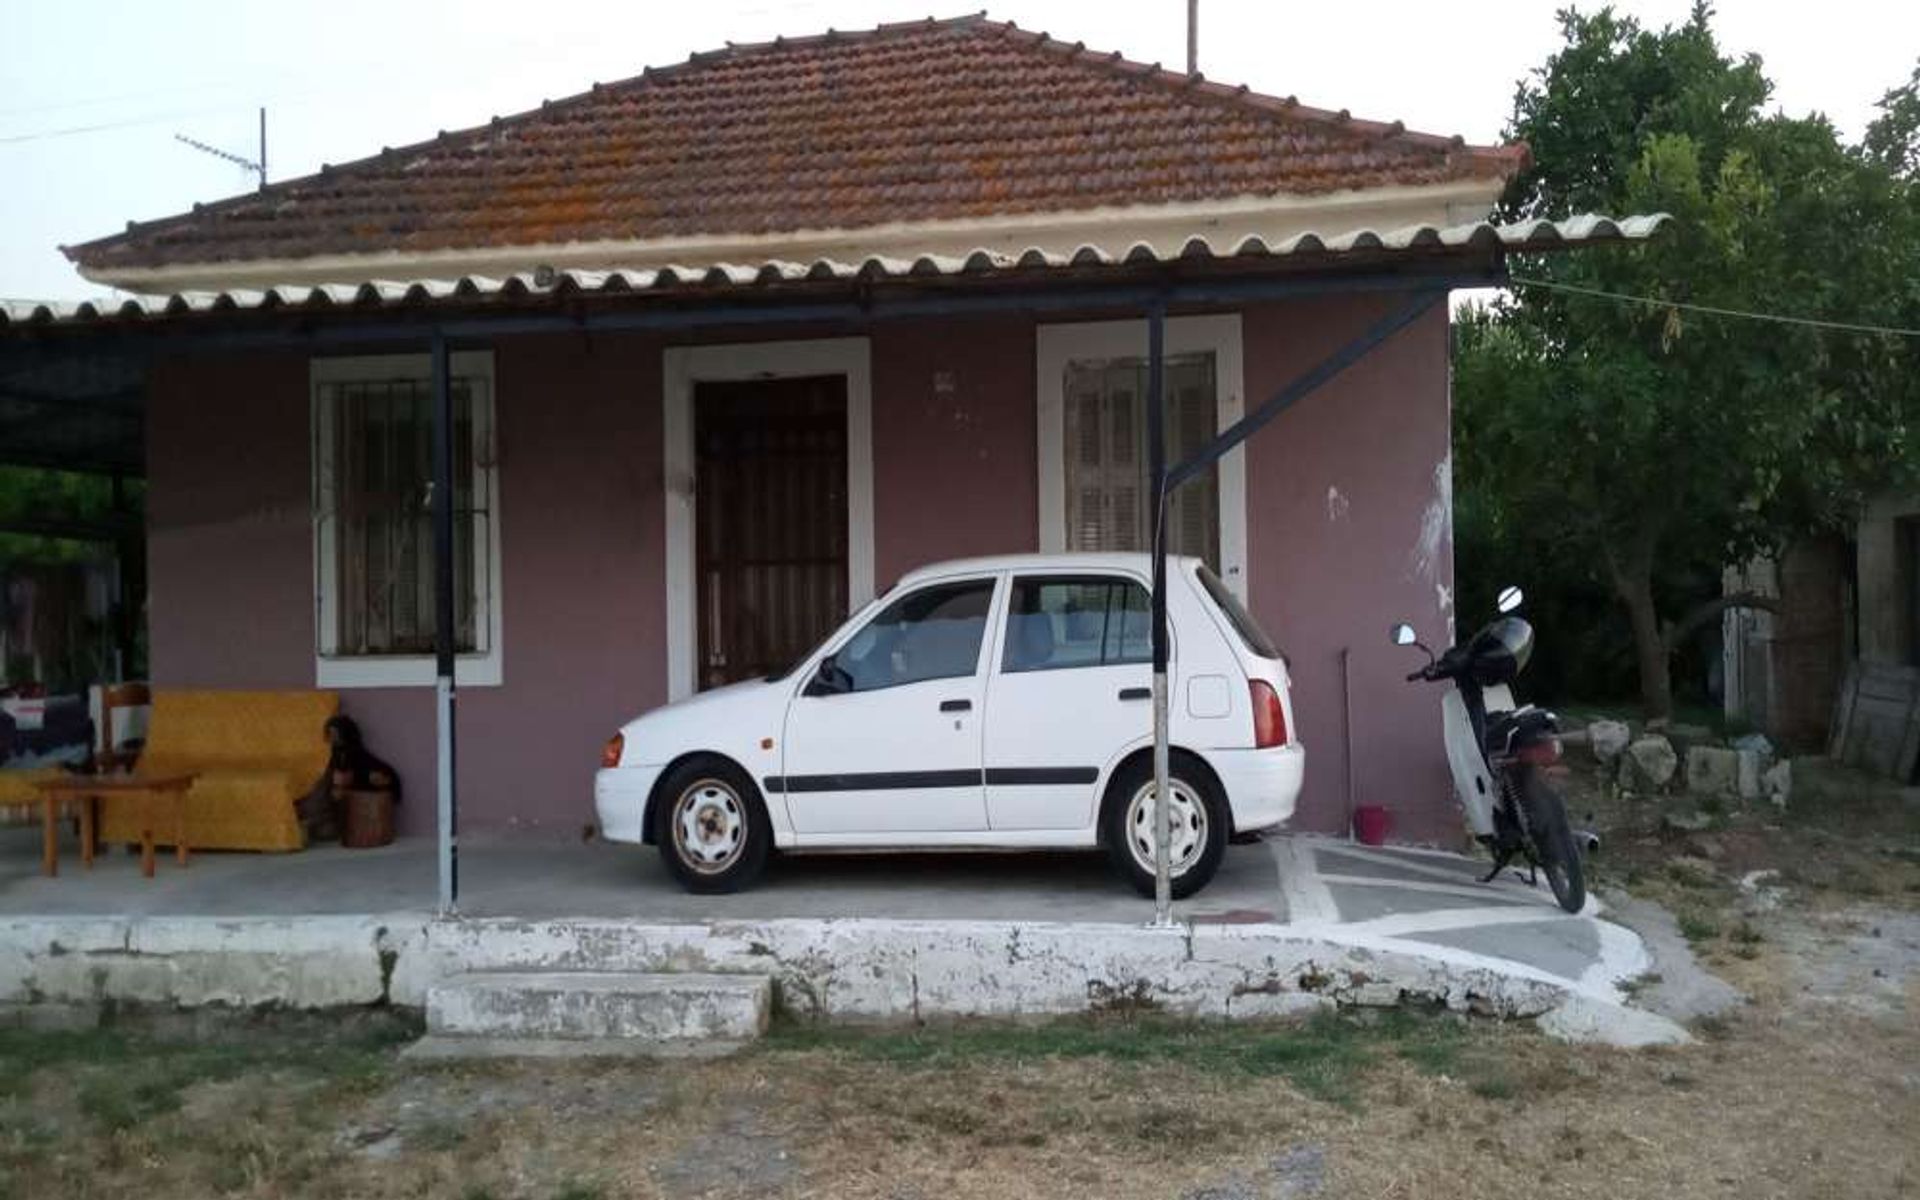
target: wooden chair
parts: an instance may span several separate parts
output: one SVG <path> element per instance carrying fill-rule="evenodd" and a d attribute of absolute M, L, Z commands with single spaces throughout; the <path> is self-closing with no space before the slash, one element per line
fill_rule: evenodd
<path fill-rule="evenodd" d="M 102 773 L 124 772 L 131 769 L 139 754 L 139 747 L 124 748 L 116 731 L 115 710 L 150 706 L 152 700 L 151 689 L 146 683 L 131 682 L 101 686 L 101 725 L 99 747 L 95 756 L 95 770 Z"/>

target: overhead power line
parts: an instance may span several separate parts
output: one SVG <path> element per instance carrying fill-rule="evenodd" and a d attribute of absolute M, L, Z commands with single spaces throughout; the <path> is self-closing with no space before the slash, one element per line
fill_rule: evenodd
<path fill-rule="evenodd" d="M 129 128 L 230 111 L 242 105 L 221 105 L 221 106 L 132 118 L 25 133 L 0 135 L 0 145 L 24 143 Z"/>
<path fill-rule="evenodd" d="M 1747 311 L 1653 297 L 1614 292 L 1553 281 L 1514 276 L 1506 282 L 1512 286 L 1532 287 L 1658 308 L 1678 309 L 1710 315 L 1837 331 L 1899 337 L 1920 338 L 1920 328 L 1889 327 L 1814 318 L 1788 314 Z"/>

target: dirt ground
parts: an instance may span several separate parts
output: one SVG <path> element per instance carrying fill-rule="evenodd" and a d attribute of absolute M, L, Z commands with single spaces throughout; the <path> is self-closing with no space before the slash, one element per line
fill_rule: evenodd
<path fill-rule="evenodd" d="M 1702 960 L 1750 998 L 1731 1013 L 1699 1023 L 1696 1046 L 1640 1053 L 1558 1045 L 1528 1027 L 1413 1013 L 1344 1016 L 1263 1028 L 1168 1023 L 1148 1015 L 1043 1025 L 861 1032 L 785 1027 L 751 1053 L 719 1061 L 410 1065 L 396 1051 L 415 1031 L 400 1013 L 130 1016 L 70 1033 L 0 1029 L 0 1197 L 438 1197 L 557 1200 L 627 1197 L 840 1197 L 894 1200 L 1043 1196 L 1240 1200 L 1286 1197 L 1888 1197 L 1920 1195 L 1920 827 L 1904 797 L 1841 787 L 1799 811 L 1719 811 L 1706 831 L 1663 828 L 1672 801 L 1622 801 L 1584 775 L 1568 781 L 1575 808 L 1609 836 L 1598 879 L 1671 908 Z"/>

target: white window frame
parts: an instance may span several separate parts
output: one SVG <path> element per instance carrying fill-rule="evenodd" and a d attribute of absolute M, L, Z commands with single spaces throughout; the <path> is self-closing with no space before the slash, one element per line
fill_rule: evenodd
<path fill-rule="evenodd" d="M 1148 356 L 1148 322 L 1144 319 L 1118 321 L 1039 325 L 1037 331 L 1036 367 L 1039 547 L 1043 553 L 1060 553 L 1066 550 L 1065 377 L 1070 362 Z M 1244 381 L 1241 314 L 1236 313 L 1166 318 L 1163 353 L 1170 356 L 1212 352 L 1214 356 L 1216 396 L 1216 430 L 1225 430 L 1244 414 Z M 1246 493 L 1244 443 L 1218 460 L 1219 550 L 1222 579 L 1243 603 L 1248 603 Z"/>
<path fill-rule="evenodd" d="M 310 363 L 313 552 L 316 607 L 315 674 L 317 687 L 335 689 L 431 686 L 437 681 L 434 655 L 343 656 L 335 651 L 338 626 L 338 528 L 320 500 L 334 456 L 335 423 L 325 385 L 358 382 L 431 379 L 431 356 L 424 354 L 315 358 Z M 486 651 L 456 656 L 455 679 L 457 686 L 499 686 L 503 681 L 503 605 L 501 539 L 501 490 L 497 462 L 495 369 L 492 351 L 467 351 L 449 355 L 450 374 L 483 382 L 473 410 L 475 492 L 489 497 L 489 511 L 484 523 L 486 587 L 476 589 L 476 621 L 488 630 Z M 483 518 L 474 517 L 476 539 Z"/>
<path fill-rule="evenodd" d="M 696 594 L 694 394 L 697 383 L 840 375 L 846 379 L 847 444 L 848 612 L 857 612 L 874 596 L 875 563 L 870 340 L 864 337 L 842 338 L 669 347 L 663 353 L 663 425 L 666 522 L 666 655 L 668 699 L 679 700 L 697 691 L 697 599 Z"/>

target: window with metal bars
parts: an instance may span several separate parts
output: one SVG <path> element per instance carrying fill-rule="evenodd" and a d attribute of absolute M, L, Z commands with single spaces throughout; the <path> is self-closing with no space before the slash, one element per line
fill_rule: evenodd
<path fill-rule="evenodd" d="M 1146 551 L 1151 549 L 1150 485 L 1146 427 L 1147 368 L 1143 357 L 1072 361 L 1068 364 L 1065 382 L 1065 421 L 1067 549 L 1084 551 Z M 1217 407 L 1215 355 L 1204 352 L 1168 356 L 1165 362 L 1165 459 L 1171 468 L 1208 444 L 1215 432 Z M 1174 493 L 1166 516 L 1169 553 L 1198 556 L 1217 569 L 1220 558 L 1219 484 L 1217 468 L 1212 468 Z"/>
<path fill-rule="evenodd" d="M 324 360 L 315 365 L 316 539 L 319 583 L 319 653 L 329 659 L 400 659 L 431 655 L 435 645 L 434 568 L 432 518 L 432 396 L 425 358 L 410 356 L 367 360 Z M 487 655 L 494 647 L 495 478 L 491 450 L 491 379 L 485 355 L 457 355 L 452 381 L 455 646 L 460 655 Z"/>

